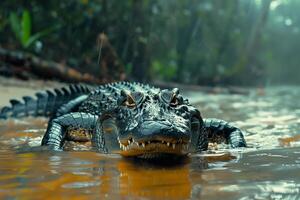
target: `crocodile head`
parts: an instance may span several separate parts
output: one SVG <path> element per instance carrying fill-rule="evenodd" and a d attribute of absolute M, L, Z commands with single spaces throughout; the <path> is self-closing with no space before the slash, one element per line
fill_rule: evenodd
<path fill-rule="evenodd" d="M 203 122 L 199 111 L 188 103 L 188 101 L 181 96 L 177 88 L 170 90 L 160 90 L 156 93 L 130 92 L 122 90 L 118 102 L 118 106 L 111 112 L 106 113 L 101 116 L 97 125 L 94 142 L 96 147 L 102 151 L 119 153 L 124 156 L 134 156 L 148 158 L 160 157 L 163 155 L 176 155 L 180 156 L 185 155 L 190 152 L 192 148 L 191 139 L 198 136 L 200 128 Z"/>

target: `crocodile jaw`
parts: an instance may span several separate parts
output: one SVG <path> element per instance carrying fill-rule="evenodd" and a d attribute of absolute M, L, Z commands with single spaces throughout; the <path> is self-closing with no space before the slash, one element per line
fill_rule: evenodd
<path fill-rule="evenodd" d="M 127 140 L 127 142 L 123 142 L 119 141 L 120 146 L 120 150 L 118 153 L 124 156 L 134 156 L 151 157 L 155 157 L 156 155 L 163 154 L 165 154 L 186 155 L 188 153 L 189 145 L 186 143 L 181 141 L 177 141 L 169 142 L 161 140 L 150 141 L 136 142 L 132 139 L 131 140 Z"/>

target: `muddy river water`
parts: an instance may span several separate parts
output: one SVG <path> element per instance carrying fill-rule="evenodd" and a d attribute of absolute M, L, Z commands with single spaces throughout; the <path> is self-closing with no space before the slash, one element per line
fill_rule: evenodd
<path fill-rule="evenodd" d="M 256 199 L 300 199 L 300 87 L 275 87 L 262 90 L 250 89 L 248 94 L 215 94 L 200 92 L 186 92 L 193 104 L 201 110 L 203 116 L 221 118 L 232 122 L 247 131 L 246 138 L 249 147 L 245 149 L 231 150 L 220 144 L 216 149 L 196 155 L 191 155 L 188 159 L 173 164 L 163 163 L 148 163 L 141 160 L 129 160 L 116 155 L 103 155 L 99 153 L 81 149 L 77 151 L 55 152 L 40 151 L 34 147 L 39 145 L 47 124 L 47 119 L 42 118 L 0 121 L 0 199 L 64 199 L 68 198 L 77 199 L 214 199 L 230 200 L 235 199 L 245 200 Z"/>

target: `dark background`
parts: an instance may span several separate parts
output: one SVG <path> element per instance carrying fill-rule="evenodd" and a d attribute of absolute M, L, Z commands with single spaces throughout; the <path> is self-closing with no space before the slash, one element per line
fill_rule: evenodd
<path fill-rule="evenodd" d="M 29 53 L 47 61 L 53 61 L 72 68 L 84 73 L 89 73 L 102 78 L 106 76 L 98 63 L 101 46 L 99 36 L 102 32 L 107 36 L 126 74 L 127 79 L 145 82 L 160 80 L 166 82 L 206 85 L 246 85 L 263 86 L 283 84 L 299 84 L 300 16 L 300 1 L 296 0 L 173 0 L 166 1 L 152 0 L 130 0 L 126 1 L 112 0 L 53 0 L 49 1 L 31 0 L 0 0 L 0 46 L 8 51 L 17 51 L 23 53 Z M 13 77 L 14 73 L 6 73 L 8 66 L 2 58 L 1 67 L 2 75 Z M 108 68 L 114 67 L 108 64 Z"/>

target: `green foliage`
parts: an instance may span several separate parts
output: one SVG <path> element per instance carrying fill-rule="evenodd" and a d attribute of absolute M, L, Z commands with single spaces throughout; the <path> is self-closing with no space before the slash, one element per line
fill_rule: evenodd
<path fill-rule="evenodd" d="M 30 44 L 31 31 L 32 26 L 31 23 L 31 18 L 30 14 L 28 10 L 24 10 L 22 15 L 21 22 L 21 43 L 26 49 L 31 43 Z"/>
<path fill-rule="evenodd" d="M 172 80 L 175 76 L 177 71 L 176 66 L 175 64 L 170 63 L 169 65 L 165 64 L 164 64 L 158 60 L 154 60 L 152 63 L 151 68 L 152 76 L 156 77 L 154 78 L 159 78 L 157 77 L 158 75 L 160 79 L 163 79 L 168 81 Z"/>
<path fill-rule="evenodd" d="M 0 32 L 3 31 L 3 30 L 6 26 L 8 24 L 8 20 L 5 18 L 0 14 Z"/>
<path fill-rule="evenodd" d="M 125 65 L 125 70 L 126 74 L 131 74 L 132 70 L 132 65 L 133 64 L 129 63 Z"/>
<path fill-rule="evenodd" d="M 21 33 L 21 28 L 19 20 L 16 14 L 17 13 L 11 13 L 9 18 L 10 20 L 10 24 L 13 31 L 17 39 L 21 41 L 22 34 Z"/>
<path fill-rule="evenodd" d="M 32 23 L 31 16 L 29 11 L 25 9 L 22 13 L 22 17 L 20 18 L 18 17 L 16 12 L 11 12 L 9 16 L 10 25 L 12 30 L 15 35 L 16 39 L 20 42 L 21 46 L 25 49 L 30 48 L 34 43 L 35 42 L 44 36 L 47 35 L 54 30 L 58 28 L 58 26 L 40 31 L 34 34 L 31 33 L 32 29 Z"/>
<path fill-rule="evenodd" d="M 17 48 L 21 47 L 27 51 L 34 51 L 33 45 L 43 38 L 43 56 L 48 59 L 59 60 L 73 65 L 78 68 L 85 66 L 84 71 L 95 72 L 99 68 L 97 62 L 98 55 L 97 38 L 99 34 L 103 32 L 108 35 L 109 40 L 124 64 L 128 76 L 137 79 L 141 76 L 147 77 L 149 72 L 151 78 L 172 81 L 197 84 L 250 84 L 281 80 L 283 74 L 295 82 L 299 81 L 297 73 L 299 62 L 298 55 L 300 44 L 299 39 L 300 33 L 299 10 L 300 4 L 298 0 L 273 1 L 266 23 L 261 25 L 258 38 L 250 53 L 247 49 L 251 41 L 251 34 L 261 15 L 264 3 L 269 1 L 245 0 L 230 0 L 226 1 L 214 0 L 176 0 L 172 1 L 146 0 L 132 0 L 128 1 L 108 0 L 94 0 L 66 1 L 54 0 L 48 1 L 30 0 L 3 0 L 0 9 L 0 34 L 6 37 L 0 37 L 0 45 Z M 282 66 L 287 66 L 283 71 Z M 142 68 L 147 65 L 147 69 Z"/>

